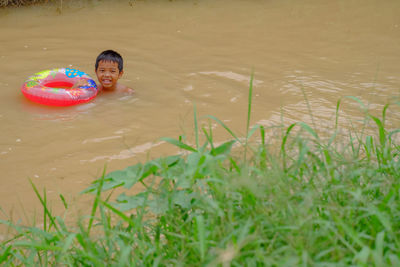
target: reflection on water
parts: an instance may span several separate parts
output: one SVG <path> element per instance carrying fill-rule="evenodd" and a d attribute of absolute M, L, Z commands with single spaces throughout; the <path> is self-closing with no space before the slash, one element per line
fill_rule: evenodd
<path fill-rule="evenodd" d="M 76 119 L 79 115 L 83 115 L 88 113 L 96 104 L 94 102 L 90 103 L 83 104 L 78 106 L 62 107 L 58 107 L 48 106 L 43 105 L 34 103 L 26 99 L 21 101 L 21 111 L 30 115 L 32 119 L 37 120 L 42 120 L 65 121 L 72 121 Z"/>
<path fill-rule="evenodd" d="M 250 77 L 248 75 L 244 75 L 230 71 L 200 71 L 202 72 L 198 72 L 198 74 L 209 75 L 214 75 L 216 76 L 225 78 L 240 82 L 246 82 L 245 84 L 246 86 L 249 85 L 250 81 Z M 262 83 L 263 83 L 263 81 L 255 79 L 253 79 L 253 85 L 256 86 Z M 196 75 L 196 73 L 192 73 L 188 76 Z"/>
<path fill-rule="evenodd" d="M 151 149 L 156 147 L 166 142 L 158 142 L 154 143 L 148 142 L 143 144 L 132 147 L 121 151 L 117 154 L 113 155 L 107 155 L 97 156 L 89 160 L 83 160 L 79 161 L 82 163 L 91 162 L 95 162 L 100 160 L 104 162 L 105 161 L 129 159 L 137 155 L 137 154 L 144 153 L 150 150 Z"/>
<path fill-rule="evenodd" d="M 175 148 L 159 141 L 160 136 L 193 138 L 193 103 L 200 115 L 213 114 L 239 134 L 245 132 L 248 91 L 251 73 L 254 73 L 254 84 L 252 121 L 269 127 L 282 123 L 290 123 L 300 120 L 325 126 L 334 122 L 336 103 L 345 96 L 356 96 L 373 109 L 379 109 L 394 97 L 400 95 L 400 15 L 400 2 L 396 0 L 310 1 L 284 0 L 260 1 L 219 0 L 189 1 L 136 1 L 130 6 L 127 1 L 100 1 L 70 1 L 57 13 L 58 6 L 45 5 L 18 9 L 0 10 L 0 28 L 2 36 L 0 51 L 0 119 L 2 134 L 0 138 L 0 166 L 2 173 L 0 192 L 0 206 L 7 212 L 14 209 L 18 218 L 22 201 L 27 212 L 39 207 L 27 180 L 32 178 L 36 185 L 51 190 L 47 197 L 57 206 L 59 193 L 72 198 L 102 172 L 104 165 L 110 171 L 154 157 L 176 153 Z M 23 97 L 19 89 L 27 77 L 40 70 L 63 67 L 70 67 L 84 71 L 94 78 L 94 61 L 98 54 L 105 49 L 118 50 L 124 57 L 125 72 L 121 82 L 135 89 L 135 95 L 100 95 L 90 103 L 69 107 L 47 107 L 30 102 Z M 355 119 L 361 119 L 362 114 L 354 101 L 343 101 L 344 112 Z M 215 126 L 216 141 L 221 142 L 229 136 Z M 399 125 L 399 113 L 389 112 L 393 125 Z"/>

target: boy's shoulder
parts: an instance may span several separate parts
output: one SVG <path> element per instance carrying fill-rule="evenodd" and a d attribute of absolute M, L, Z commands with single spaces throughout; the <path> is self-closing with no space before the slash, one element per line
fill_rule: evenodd
<path fill-rule="evenodd" d="M 120 83 L 118 83 L 117 86 L 117 91 L 125 93 L 133 93 L 135 92 L 134 89 L 131 88 L 127 86 Z"/>

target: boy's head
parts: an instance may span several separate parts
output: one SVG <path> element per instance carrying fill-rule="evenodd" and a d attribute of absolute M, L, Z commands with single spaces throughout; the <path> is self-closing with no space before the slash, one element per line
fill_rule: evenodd
<path fill-rule="evenodd" d="M 120 72 L 123 71 L 123 59 L 121 55 L 117 52 L 112 50 L 106 50 L 101 53 L 98 56 L 95 63 L 95 70 L 97 71 L 99 64 L 101 61 L 105 61 L 114 62 L 118 64 L 118 68 Z"/>
<path fill-rule="evenodd" d="M 96 60 L 95 65 L 95 71 L 102 88 L 108 90 L 115 90 L 117 83 L 118 79 L 122 77 L 123 71 L 123 60 L 120 54 L 112 50 L 106 50 L 99 54 Z"/>

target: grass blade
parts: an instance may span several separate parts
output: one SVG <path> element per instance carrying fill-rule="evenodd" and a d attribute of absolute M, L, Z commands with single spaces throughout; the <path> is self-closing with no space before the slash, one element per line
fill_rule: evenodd
<path fill-rule="evenodd" d="M 205 236 L 205 232 L 204 219 L 202 215 L 198 215 L 197 217 L 196 215 L 197 234 L 197 236 L 199 244 L 200 256 L 202 261 L 203 261 L 205 256 L 206 250 Z"/>
<path fill-rule="evenodd" d="M 195 136 L 196 146 L 196 150 L 200 149 L 199 148 L 199 133 L 198 128 L 197 111 L 195 103 L 194 106 L 194 118 Z"/>
<path fill-rule="evenodd" d="M 68 209 L 68 204 L 65 199 L 63 195 L 61 194 L 59 194 L 60 198 L 61 199 L 65 209 Z"/>
<path fill-rule="evenodd" d="M 247 157 L 248 141 L 249 137 L 251 113 L 252 101 L 253 87 L 254 71 L 252 71 L 250 79 L 249 89 L 248 100 L 247 123 L 246 121 L 246 136 L 244 150 L 244 161 L 246 161 Z"/>
<path fill-rule="evenodd" d="M 196 152 L 198 151 L 194 148 L 178 140 L 171 138 L 167 137 L 163 137 L 159 140 L 165 141 L 182 149 L 187 150 L 192 152 Z"/>
<path fill-rule="evenodd" d="M 378 127 L 379 134 L 379 138 L 381 146 L 384 147 L 386 142 L 386 136 L 384 126 L 382 122 L 382 121 L 375 117 L 371 115 L 370 116 L 374 121 Z"/>
<path fill-rule="evenodd" d="M 358 98 L 353 96 L 345 96 L 345 98 L 351 99 L 358 103 L 361 107 L 363 112 L 366 113 L 367 111 L 367 109 L 363 102 Z"/>
<path fill-rule="evenodd" d="M 52 226 L 54 226 L 58 233 L 59 232 L 60 232 L 58 227 L 52 215 L 47 206 L 47 204 L 43 198 L 41 196 L 39 192 L 34 184 L 31 180 L 29 180 L 31 185 L 32 186 L 34 191 L 36 195 L 39 199 L 44 209 L 44 212 L 48 217 L 51 223 L 51 225 L 49 225 L 49 229 Z"/>
<path fill-rule="evenodd" d="M 93 204 L 91 213 L 87 230 L 87 231 L 89 235 L 92 226 L 95 215 L 100 199 L 102 189 L 104 182 L 105 177 L 106 167 L 104 167 L 102 176 L 99 183 L 96 193 L 95 199 Z"/>
<path fill-rule="evenodd" d="M 205 117 L 207 117 L 215 121 L 223 127 L 233 138 L 241 144 L 244 145 L 238 137 L 234 134 L 232 130 L 228 129 L 230 128 L 228 127 L 220 120 L 214 116 L 210 115 L 206 115 Z"/>
<path fill-rule="evenodd" d="M 312 135 L 314 138 L 319 139 L 318 135 L 310 126 L 303 122 L 300 122 L 298 123 L 301 127 L 302 128 Z"/>

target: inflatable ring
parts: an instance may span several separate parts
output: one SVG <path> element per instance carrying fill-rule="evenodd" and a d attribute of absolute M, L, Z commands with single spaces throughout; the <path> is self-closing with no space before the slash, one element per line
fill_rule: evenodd
<path fill-rule="evenodd" d="M 97 95 L 98 91 L 95 81 L 90 76 L 83 72 L 78 70 L 67 68 L 60 68 L 58 69 L 44 70 L 29 77 L 22 86 L 21 90 L 25 97 L 35 102 L 46 105 L 59 106 L 69 106 L 87 102 L 93 99 Z"/>

